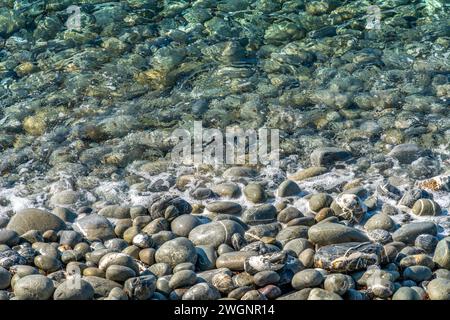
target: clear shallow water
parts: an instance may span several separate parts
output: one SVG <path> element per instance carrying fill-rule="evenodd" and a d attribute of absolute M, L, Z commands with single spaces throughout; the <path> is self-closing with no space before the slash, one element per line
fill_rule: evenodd
<path fill-rule="evenodd" d="M 418 180 L 444 173 L 448 170 L 449 129 L 449 37 L 447 5 L 440 1 L 286 1 L 119 1 L 42 1 L 30 2 L 5 0 L 1 3 L 0 26 L 1 45 L 0 58 L 0 139 L 2 192 L 11 203 L 1 208 L 2 212 L 30 205 L 46 205 L 50 194 L 65 188 L 84 189 L 90 200 L 130 201 L 129 185 L 119 179 L 136 173 L 136 164 L 168 157 L 172 146 L 167 138 L 173 128 L 191 128 L 194 119 L 211 128 L 223 128 L 230 125 L 254 128 L 265 127 L 279 129 L 281 134 L 281 157 L 295 156 L 298 161 L 287 161 L 281 176 L 300 167 L 308 166 L 310 152 L 320 146 L 338 146 L 352 152 L 358 159 L 346 177 L 365 175 L 366 180 L 399 175 Z M 380 156 L 400 143 L 415 143 L 432 153 L 421 163 L 401 167 L 389 163 L 381 170 L 372 163 L 384 163 Z M 96 188 L 85 188 L 79 179 L 90 175 L 95 177 L 82 179 Z M 151 182 L 151 174 L 139 172 L 139 178 Z M 48 187 L 59 180 L 55 191 Z M 443 195 L 441 204 L 448 207 Z"/>

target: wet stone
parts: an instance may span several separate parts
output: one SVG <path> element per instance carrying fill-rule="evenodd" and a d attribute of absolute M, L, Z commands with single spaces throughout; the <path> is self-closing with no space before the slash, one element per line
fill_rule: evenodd
<path fill-rule="evenodd" d="M 277 193 L 279 197 L 290 197 L 298 195 L 301 191 L 300 187 L 294 181 L 290 180 L 286 180 L 280 184 L 277 190 Z"/>
<path fill-rule="evenodd" d="M 194 246 L 191 241 L 186 238 L 181 237 L 166 242 L 157 250 L 155 256 L 156 262 L 163 262 L 167 263 L 172 267 L 184 262 L 190 262 L 195 264 L 197 260 L 197 254 Z"/>
<path fill-rule="evenodd" d="M 316 267 L 335 272 L 349 272 L 363 270 L 369 266 L 374 265 L 379 265 L 381 262 L 381 256 L 384 248 L 379 244 L 363 243 L 357 243 L 353 242 L 351 243 L 344 243 L 332 245 L 329 245 L 319 248 L 316 253 L 314 259 L 314 263 Z"/>
<path fill-rule="evenodd" d="M 435 216 L 440 215 L 442 210 L 438 203 L 430 199 L 418 199 L 414 204 L 412 208 L 412 212 L 416 215 L 421 216 Z"/>
<path fill-rule="evenodd" d="M 418 235 L 424 234 L 428 234 L 436 236 L 437 232 L 437 226 L 432 222 L 411 222 L 413 223 L 406 224 L 401 227 L 392 234 L 394 242 L 395 241 L 403 242 L 407 244 L 413 244 Z"/>
<path fill-rule="evenodd" d="M 211 202 L 206 205 L 206 209 L 211 212 L 222 214 L 239 214 L 242 210 L 242 209 L 241 205 L 235 202 L 229 201 L 213 201 L 215 202 Z"/>
<path fill-rule="evenodd" d="M 21 235 L 28 231 L 33 230 L 37 230 L 43 232 L 49 230 L 53 230 L 57 231 L 61 230 L 65 228 L 65 223 L 60 218 L 53 214 L 42 210 L 36 209 L 25 209 L 15 214 L 11 219 L 8 224 L 7 229 L 12 230 L 16 232 Z"/>
<path fill-rule="evenodd" d="M 316 244 L 324 245 L 341 243 L 350 242 L 365 242 L 369 241 L 368 237 L 360 231 L 354 228 L 346 226 L 336 223 L 330 223 L 322 222 L 324 223 L 317 224 L 308 229 L 308 237 L 310 241 Z"/>
<path fill-rule="evenodd" d="M 241 218 L 243 222 L 247 223 L 249 225 L 254 225 L 270 223 L 276 221 L 276 213 L 277 215 L 276 209 L 273 205 L 269 204 L 262 204 L 262 205 L 252 207 L 252 208 L 248 209 L 243 213 Z"/>

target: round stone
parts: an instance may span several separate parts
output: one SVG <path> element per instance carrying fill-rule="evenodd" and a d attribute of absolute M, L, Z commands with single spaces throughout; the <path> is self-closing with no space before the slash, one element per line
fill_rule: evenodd
<path fill-rule="evenodd" d="M 239 197 L 241 193 L 240 190 L 239 186 L 233 183 L 223 183 L 213 187 L 213 191 L 217 194 L 222 197 L 229 198 L 235 198 Z"/>
<path fill-rule="evenodd" d="M 197 275 L 191 270 L 182 270 L 175 273 L 174 274 L 171 278 L 169 282 L 169 284 L 170 288 L 174 289 L 191 286 L 195 284 L 197 280 Z"/>
<path fill-rule="evenodd" d="M 270 284 L 277 284 L 280 279 L 280 275 L 277 272 L 268 270 L 269 271 L 262 271 L 257 273 L 253 276 L 254 280 L 254 283 L 259 287 L 263 287 Z"/>
<path fill-rule="evenodd" d="M 354 194 L 344 193 L 337 196 L 331 204 L 330 206 L 333 210 L 336 216 L 340 217 L 342 219 L 348 220 L 354 222 L 360 222 L 364 216 L 367 210 L 366 206 L 358 196 Z"/>
<path fill-rule="evenodd" d="M 55 291 L 53 296 L 54 300 L 89 300 L 93 299 L 95 293 L 94 289 L 91 284 L 84 280 L 79 277 L 74 277 L 63 282 L 57 287 Z"/>
<path fill-rule="evenodd" d="M 450 300 L 450 280 L 448 279 L 441 278 L 437 278 L 429 282 L 427 288 L 427 292 L 430 299 L 431 300 Z"/>
<path fill-rule="evenodd" d="M 405 224 L 394 232 L 392 235 L 394 241 L 402 242 L 408 244 L 414 244 L 415 239 L 422 234 L 429 234 L 435 236 L 437 235 L 437 227 L 435 223 L 427 221 L 421 222 L 414 222 L 407 224 Z"/>
<path fill-rule="evenodd" d="M 209 283 L 200 283 L 193 286 L 186 291 L 182 297 L 182 300 L 216 300 L 221 298 L 220 292 L 214 287 L 213 286 L 208 284 Z"/>
<path fill-rule="evenodd" d="M 5 229 L 1 229 L 0 232 L 0 245 L 6 245 L 10 247 L 12 247 L 18 244 L 20 240 L 18 233 L 12 230 Z"/>
<path fill-rule="evenodd" d="M 49 230 L 59 231 L 65 228 L 65 223 L 57 216 L 51 213 L 38 209 L 26 209 L 16 213 L 11 219 L 8 224 L 7 227 L 8 230 L 12 230 L 16 232 L 21 235 L 31 230 L 36 230 L 42 232 Z"/>
<path fill-rule="evenodd" d="M 0 290 L 2 290 L 6 289 L 10 286 L 11 282 L 11 277 L 12 277 L 9 271 L 6 269 L 2 267 L 0 267 Z"/>
<path fill-rule="evenodd" d="M 288 207 L 280 211 L 280 212 L 277 216 L 277 220 L 282 223 L 287 223 L 292 220 L 298 218 L 300 218 L 304 216 L 297 208 L 290 206 L 292 207 Z"/>
<path fill-rule="evenodd" d="M 250 183 L 244 187 L 243 191 L 245 196 L 247 200 L 253 203 L 263 203 L 266 199 L 266 194 L 263 187 L 258 183 Z"/>
<path fill-rule="evenodd" d="M 309 249 L 313 249 L 313 245 L 310 241 L 306 239 L 299 238 L 297 239 L 293 239 L 288 242 L 284 245 L 283 250 L 292 252 L 297 256 L 299 256 L 304 250 Z"/>
<path fill-rule="evenodd" d="M 113 288 L 121 288 L 122 286 L 116 282 L 101 277 L 89 275 L 90 276 L 84 276 L 83 279 L 87 282 L 94 288 L 94 292 L 96 296 L 105 297 L 107 297 Z"/>
<path fill-rule="evenodd" d="M 438 240 L 436 236 L 426 234 L 422 234 L 417 237 L 414 243 L 415 247 L 419 248 L 424 250 L 425 252 L 430 253 L 434 252 L 436 247 L 438 243 Z M 449 263 L 449 267 L 450 269 L 450 265 Z"/>
<path fill-rule="evenodd" d="M 323 274 L 318 271 L 314 269 L 307 269 L 296 273 L 292 279 L 292 280 L 291 284 L 294 289 L 299 290 L 306 288 L 310 288 L 319 286 L 323 281 L 324 279 Z"/>
<path fill-rule="evenodd" d="M 392 300 L 422 300 L 419 294 L 413 289 L 409 287 L 401 287 L 395 292 L 392 298 Z"/>
<path fill-rule="evenodd" d="M 61 262 L 57 259 L 53 257 L 46 255 L 40 255 L 36 257 L 35 256 L 34 262 L 35 266 L 42 270 L 46 271 L 47 272 L 53 272 L 60 269 L 62 266 Z"/>
<path fill-rule="evenodd" d="M 216 274 L 212 277 L 211 284 L 220 291 L 220 292 L 224 294 L 228 294 L 236 288 L 236 284 L 233 280 L 233 278 L 229 273 L 225 272 L 221 272 Z"/>
<path fill-rule="evenodd" d="M 106 271 L 110 266 L 115 265 L 124 266 L 134 270 L 135 274 L 139 272 L 139 269 L 136 263 L 132 257 L 124 253 L 114 252 L 109 252 L 102 256 L 98 264 L 99 269 L 100 269 L 106 272 Z"/>
<path fill-rule="evenodd" d="M 195 246 L 202 245 L 211 245 L 216 248 L 225 243 L 231 246 L 231 238 L 233 234 L 238 233 L 244 235 L 245 231 L 241 225 L 237 222 L 230 220 L 222 220 L 218 221 L 215 221 L 205 224 L 200 225 L 194 228 L 189 234 L 189 238 Z"/>
<path fill-rule="evenodd" d="M 241 205 L 237 202 L 229 201 L 221 200 L 223 201 L 215 201 L 211 202 L 206 205 L 206 209 L 211 212 L 221 214 L 237 214 L 241 213 L 242 209 Z"/>
<path fill-rule="evenodd" d="M 292 180 L 286 180 L 280 184 L 277 190 L 277 193 L 279 197 L 289 197 L 296 196 L 300 194 L 301 190 L 297 183 Z"/>
<path fill-rule="evenodd" d="M 96 214 L 91 214 L 77 220 L 73 225 L 74 230 L 81 233 L 85 237 L 89 240 L 100 240 L 104 241 L 115 237 L 114 229 L 110 222 L 104 217 L 100 215 Z"/>
<path fill-rule="evenodd" d="M 343 300 L 339 295 L 333 292 L 328 291 L 320 288 L 313 288 L 310 292 L 308 296 L 308 300 Z"/>
<path fill-rule="evenodd" d="M 253 169 L 248 167 L 233 167 L 229 168 L 224 171 L 222 176 L 225 178 L 233 178 L 248 177 L 252 177 L 256 176 L 257 172 Z"/>
<path fill-rule="evenodd" d="M 326 276 L 324 283 L 324 289 L 328 291 L 333 292 L 341 296 L 345 294 L 349 289 L 353 289 L 355 286 L 353 279 L 351 276 L 338 273 L 336 274 L 330 274 Z"/>
<path fill-rule="evenodd" d="M 367 235 L 372 242 L 374 242 L 382 244 L 386 244 L 392 242 L 392 238 L 391 234 L 387 231 L 382 229 L 374 229 L 372 230 L 367 232 Z"/>
<path fill-rule="evenodd" d="M 442 210 L 438 203 L 437 204 L 434 200 L 428 199 L 418 199 L 414 204 L 412 211 L 415 215 L 422 216 L 435 216 L 440 215 Z"/>
<path fill-rule="evenodd" d="M 197 268 L 201 271 L 210 270 L 215 268 L 217 257 L 217 253 L 215 247 L 210 245 L 201 245 L 195 247 L 197 252 L 197 265 L 196 263 Z"/>
<path fill-rule="evenodd" d="M 308 233 L 308 237 L 310 241 L 316 244 L 323 245 L 340 243 L 351 242 L 365 242 L 369 241 L 368 237 L 360 231 L 354 228 L 335 223 L 322 222 L 309 228 Z"/>
<path fill-rule="evenodd" d="M 144 276 L 136 277 L 128 279 L 124 284 L 124 290 L 125 292 L 131 300 L 147 300 L 152 297 L 155 291 L 156 287 L 156 278 L 152 275 L 146 275 Z"/>
<path fill-rule="evenodd" d="M 405 191 L 405 192 L 402 197 L 399 201 L 399 205 L 402 205 L 407 207 L 412 208 L 416 202 L 420 199 L 427 199 L 432 197 L 429 193 L 424 190 L 420 189 L 412 189 Z"/>
<path fill-rule="evenodd" d="M 128 267 L 120 265 L 110 265 L 107 269 L 105 275 L 106 275 L 106 279 L 111 280 L 117 282 L 124 282 L 128 279 L 136 276 L 136 274 L 134 270 Z"/>
<path fill-rule="evenodd" d="M 132 244 L 137 247 L 141 249 L 148 248 L 153 246 L 153 241 L 151 237 L 147 234 L 143 233 L 139 233 L 133 237 Z"/>
<path fill-rule="evenodd" d="M 320 193 L 316 194 L 313 194 L 309 199 L 308 203 L 309 205 L 309 209 L 314 212 L 318 212 L 322 209 L 330 206 L 333 201 L 333 198 L 329 195 L 325 193 Z"/>
<path fill-rule="evenodd" d="M 182 237 L 180 237 L 169 241 L 165 243 L 156 251 L 155 258 L 156 262 L 160 263 L 164 262 L 168 264 L 173 268 L 177 265 L 181 263 L 188 262 L 195 264 L 197 260 L 197 254 L 194 246 L 191 241 Z"/>
<path fill-rule="evenodd" d="M 450 236 L 439 241 L 436 247 L 433 258 L 433 261 L 442 268 L 449 270 L 450 270 Z"/>
<path fill-rule="evenodd" d="M 148 265 L 153 265 L 155 262 L 155 256 L 156 250 L 153 248 L 146 248 L 139 251 L 139 260 Z"/>
<path fill-rule="evenodd" d="M 328 171 L 327 168 L 318 166 L 320 167 L 310 167 L 305 169 L 301 169 L 291 176 L 289 178 L 295 181 L 300 181 L 317 176 L 324 174 Z"/>
<path fill-rule="evenodd" d="M 201 224 L 201 221 L 196 217 L 192 215 L 181 215 L 173 220 L 171 223 L 171 230 L 178 236 L 183 237 L 187 237 L 192 230 L 196 227 Z"/>
<path fill-rule="evenodd" d="M 403 271 L 403 275 L 404 279 L 407 279 L 412 280 L 418 283 L 422 282 L 423 281 L 431 279 L 432 275 L 432 273 L 431 269 L 425 266 L 422 266 L 418 265 L 416 266 L 412 266 L 408 267 Z"/>
<path fill-rule="evenodd" d="M 19 279 L 14 286 L 14 294 L 17 299 L 22 300 L 48 300 L 53 294 L 55 290 L 52 280 L 42 275 L 29 275 Z"/>
<path fill-rule="evenodd" d="M 250 225 L 266 224 L 275 221 L 277 212 L 275 207 L 270 204 L 261 204 L 263 205 L 254 206 L 248 209 L 243 213 L 241 217 L 242 221 Z"/>
<path fill-rule="evenodd" d="M 379 213 L 374 215 L 365 223 L 364 228 L 369 231 L 377 229 L 382 229 L 388 231 L 393 231 L 395 228 L 395 223 L 392 218 L 388 215 L 383 213 Z"/>
<path fill-rule="evenodd" d="M 54 194 L 50 199 L 50 203 L 54 206 L 63 205 L 61 206 L 74 204 L 80 199 L 80 195 L 78 192 L 71 190 L 65 190 Z"/>

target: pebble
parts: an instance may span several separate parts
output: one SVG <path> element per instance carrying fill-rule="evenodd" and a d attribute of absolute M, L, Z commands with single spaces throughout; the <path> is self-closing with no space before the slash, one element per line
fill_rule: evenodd
<path fill-rule="evenodd" d="M 81 233 L 85 237 L 89 240 L 97 240 L 95 239 L 103 240 L 107 240 L 115 237 L 114 229 L 110 222 L 104 217 L 100 215 L 96 214 L 91 214 L 77 220 L 73 225 L 74 230 Z"/>
<path fill-rule="evenodd" d="M 365 242 L 369 241 L 368 237 L 363 233 L 357 229 L 340 224 L 336 223 L 330 223 L 322 222 L 324 223 L 317 224 L 308 229 L 308 239 L 313 243 L 321 245 L 335 244 L 339 243 L 352 242 Z"/>
<path fill-rule="evenodd" d="M 432 235 L 426 234 L 422 234 L 417 237 L 414 243 L 414 246 L 423 250 L 427 253 L 433 253 L 438 243 L 438 241 L 437 237 Z"/>
<path fill-rule="evenodd" d="M 333 292 L 328 291 L 320 288 L 313 288 L 310 292 L 307 300 L 343 300 L 340 296 Z"/>
<path fill-rule="evenodd" d="M 450 300 L 450 280 L 442 278 L 438 278 L 429 282 L 426 290 L 431 301 L 432 300 Z"/>
<path fill-rule="evenodd" d="M 245 231 L 242 226 L 238 223 L 234 221 L 230 220 L 222 220 L 218 221 L 215 221 L 205 224 L 200 225 L 194 228 L 189 234 L 189 240 L 191 240 L 194 245 L 211 245 L 217 248 L 222 244 L 227 243 L 225 244 L 231 245 L 231 238 L 233 234 L 238 233 L 243 235 Z"/>
<path fill-rule="evenodd" d="M 435 236 L 437 235 L 437 228 L 435 223 L 431 222 L 411 222 L 413 223 L 406 224 L 402 226 L 398 229 L 392 234 L 393 240 L 396 241 L 403 242 L 407 244 L 414 244 L 415 239 L 422 234 L 429 234 Z"/>
<path fill-rule="evenodd" d="M 412 211 L 415 215 L 422 216 L 436 216 L 441 214 L 441 207 L 434 201 L 430 199 L 420 199 L 415 202 L 413 208 L 412 206 Z"/>
<path fill-rule="evenodd" d="M 6 289 L 10 286 L 11 282 L 11 277 L 12 277 L 9 271 L 6 269 L 2 267 L 0 267 L 0 290 L 2 290 Z"/>
<path fill-rule="evenodd" d="M 50 256 L 44 255 L 40 255 L 36 257 L 35 256 L 34 262 L 35 266 L 49 273 L 59 270 L 62 266 L 61 262 L 57 260 L 57 259 Z"/>
<path fill-rule="evenodd" d="M 401 287 L 396 291 L 392 297 L 392 300 L 422 300 L 420 296 L 414 289 L 407 287 Z"/>
<path fill-rule="evenodd" d="M 304 216 L 301 212 L 301 211 L 296 208 L 291 206 L 292 207 L 288 207 L 280 211 L 277 216 L 277 220 L 282 223 L 287 223 L 292 220 L 298 218 L 300 218 Z"/>
<path fill-rule="evenodd" d="M 132 269 L 128 267 L 121 265 L 110 265 L 106 270 L 105 274 L 106 278 L 106 279 L 121 283 L 121 282 L 125 282 L 128 279 L 136 276 L 136 272 Z"/>
<path fill-rule="evenodd" d="M 398 160 L 400 163 L 405 164 L 409 164 L 420 157 L 422 151 L 417 144 L 401 144 L 396 146 L 388 153 L 388 156 L 392 157 Z"/>
<path fill-rule="evenodd" d="M 292 180 L 286 180 L 280 184 L 277 190 L 277 193 L 279 197 L 290 197 L 299 195 L 301 192 L 301 190 L 297 183 Z"/>
<path fill-rule="evenodd" d="M 210 245 L 200 245 L 195 247 L 197 254 L 197 265 L 196 263 L 197 268 L 201 271 L 210 270 L 215 268 L 217 257 L 217 253 L 215 247 Z"/>
<path fill-rule="evenodd" d="M 174 274 L 171 278 L 169 282 L 169 284 L 170 288 L 174 289 L 191 286 L 195 284 L 197 280 L 197 275 L 191 270 L 182 270 L 180 271 L 174 272 Z"/>
<path fill-rule="evenodd" d="M 229 198 L 237 198 L 240 196 L 241 192 L 239 186 L 233 183 L 220 183 L 222 184 L 215 185 L 212 190 L 215 193 L 222 197 Z"/>
<path fill-rule="evenodd" d="M 432 275 L 432 273 L 431 269 L 425 266 L 417 265 L 415 266 L 411 266 L 406 268 L 403 272 L 403 277 L 406 279 L 412 280 L 418 283 L 431 279 Z"/>
<path fill-rule="evenodd" d="M 14 231 L 21 235 L 31 230 L 36 230 L 42 232 L 49 230 L 53 230 L 57 231 L 61 230 L 65 228 L 65 223 L 57 216 L 51 213 L 38 209 L 25 209 L 18 212 L 12 217 L 7 226 L 7 229 Z"/>
<path fill-rule="evenodd" d="M 229 273 L 223 272 L 215 274 L 212 278 L 211 283 L 218 290 L 223 294 L 225 294 L 230 296 L 230 293 L 235 289 L 236 289 L 235 281 L 233 281 L 233 278 Z"/>
<path fill-rule="evenodd" d="M 310 197 L 308 201 L 309 205 L 309 209 L 314 212 L 318 212 L 322 209 L 330 206 L 333 201 L 333 198 L 329 195 L 325 193 L 317 193 L 319 194 L 314 194 Z"/>
<path fill-rule="evenodd" d="M 233 271 L 243 271 L 246 259 L 249 257 L 257 255 L 257 252 L 251 251 L 239 251 L 237 252 L 233 252 L 225 253 L 219 256 L 216 261 L 216 267 L 219 268 L 227 268 Z"/>
<path fill-rule="evenodd" d="M 211 202 L 206 205 L 206 208 L 208 211 L 220 214 L 237 214 L 241 213 L 242 209 L 241 205 L 238 203 L 232 201 L 228 201 L 225 200 L 221 201 L 217 201 Z"/>
<path fill-rule="evenodd" d="M 258 183 L 250 183 L 244 187 L 243 192 L 247 200 L 251 202 L 256 204 L 265 202 L 266 198 L 266 194 L 263 187 Z"/>
<path fill-rule="evenodd" d="M 310 159 L 313 166 L 320 167 L 326 167 L 332 165 L 338 161 L 343 161 L 347 160 L 352 157 L 351 153 L 342 149 L 334 147 L 322 147 L 315 150 L 311 153 Z"/>
<path fill-rule="evenodd" d="M 350 272 L 363 270 L 372 265 L 379 265 L 381 261 L 381 255 L 384 249 L 380 244 L 349 242 L 351 243 L 345 243 L 329 245 L 321 247 L 318 249 L 314 257 L 314 263 L 315 267 L 320 268 L 334 272 Z"/>
<path fill-rule="evenodd" d="M 93 287 L 86 281 L 80 278 L 75 278 L 73 279 L 69 279 L 65 281 L 58 285 L 58 286 L 54 292 L 53 297 L 54 300 L 92 300 L 94 296 L 95 292 Z"/>
<path fill-rule="evenodd" d="M 171 223 L 171 230 L 178 236 L 183 237 L 187 237 L 192 230 L 196 227 L 201 224 L 200 220 L 196 217 L 192 215 L 181 215 L 173 220 Z"/>
<path fill-rule="evenodd" d="M 295 274 L 292 280 L 291 284 L 294 289 L 299 290 L 306 288 L 310 288 L 319 286 L 324 280 L 323 274 L 318 271 L 313 269 L 306 269 Z"/>
<path fill-rule="evenodd" d="M 392 218 L 388 215 L 383 213 L 379 213 L 374 215 L 365 223 L 364 228 L 369 231 L 377 229 L 382 229 L 388 231 L 393 231 L 396 227 L 395 223 Z"/>
<path fill-rule="evenodd" d="M 20 240 L 19 234 L 16 232 L 12 230 L 5 229 L 1 229 L 0 232 L 0 244 L 2 245 L 6 245 L 10 247 L 12 247 L 18 244 Z"/>
<path fill-rule="evenodd" d="M 145 275 L 142 276 L 130 278 L 124 283 L 123 289 L 125 293 L 126 293 L 130 300 L 146 300 L 150 299 L 155 291 L 156 287 L 156 278 L 152 275 Z"/>
<path fill-rule="evenodd" d="M 253 278 L 254 278 L 254 283 L 259 287 L 263 287 L 270 284 L 277 284 L 280 279 L 280 277 L 278 273 L 274 271 L 262 271 L 255 274 Z"/>
<path fill-rule="evenodd" d="M 326 276 L 324 283 L 324 289 L 328 291 L 333 292 L 341 296 L 343 296 L 349 289 L 353 289 L 355 288 L 355 284 L 351 276 L 338 273 L 336 274 L 330 274 Z"/>
<path fill-rule="evenodd" d="M 191 287 L 183 294 L 182 299 L 183 300 L 216 300 L 220 298 L 221 297 L 220 293 L 216 288 L 211 285 L 207 283 L 200 283 Z"/>
<path fill-rule="evenodd" d="M 421 199 L 427 199 L 431 197 L 425 190 L 419 189 L 417 189 L 413 188 L 415 189 L 410 189 L 405 191 L 402 197 L 397 204 L 402 205 L 411 208 L 412 208 L 417 201 Z"/>
<path fill-rule="evenodd" d="M 42 275 L 29 275 L 21 278 L 15 283 L 14 288 L 14 294 L 17 299 L 22 300 L 47 300 L 54 294 L 55 288 L 53 282 L 48 278 Z"/>
<path fill-rule="evenodd" d="M 162 246 L 158 248 L 156 252 L 155 257 L 156 262 L 161 263 L 161 262 L 166 263 L 173 268 L 177 265 L 181 263 L 188 262 L 195 264 L 197 260 L 197 254 L 194 246 L 192 242 L 186 238 L 180 237 L 175 239 L 167 241 Z"/>
<path fill-rule="evenodd" d="M 338 195 L 335 199 L 331 204 L 331 209 L 333 209 L 335 215 L 343 219 L 358 222 L 362 220 L 367 210 L 366 206 L 358 196 L 354 194 L 343 193 L 343 194 Z"/>
<path fill-rule="evenodd" d="M 448 237 L 439 241 L 434 252 L 433 261 L 435 263 L 442 268 L 450 270 L 450 238 Z"/>
<path fill-rule="evenodd" d="M 319 176 L 326 173 L 329 170 L 325 167 L 318 166 L 320 167 L 314 166 L 316 167 L 311 167 L 304 169 L 302 169 L 297 172 L 291 176 L 289 178 L 295 181 L 301 181 L 314 177 Z"/>

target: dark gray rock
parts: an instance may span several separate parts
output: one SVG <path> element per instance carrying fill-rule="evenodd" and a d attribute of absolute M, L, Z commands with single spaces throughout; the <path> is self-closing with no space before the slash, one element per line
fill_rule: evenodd
<path fill-rule="evenodd" d="M 65 228 L 65 223 L 57 216 L 51 213 L 38 209 L 26 209 L 16 213 L 11 219 L 8 224 L 7 227 L 8 230 L 12 230 L 16 232 L 21 235 L 28 231 L 32 230 L 36 230 L 42 232 L 49 230 L 59 231 Z"/>

